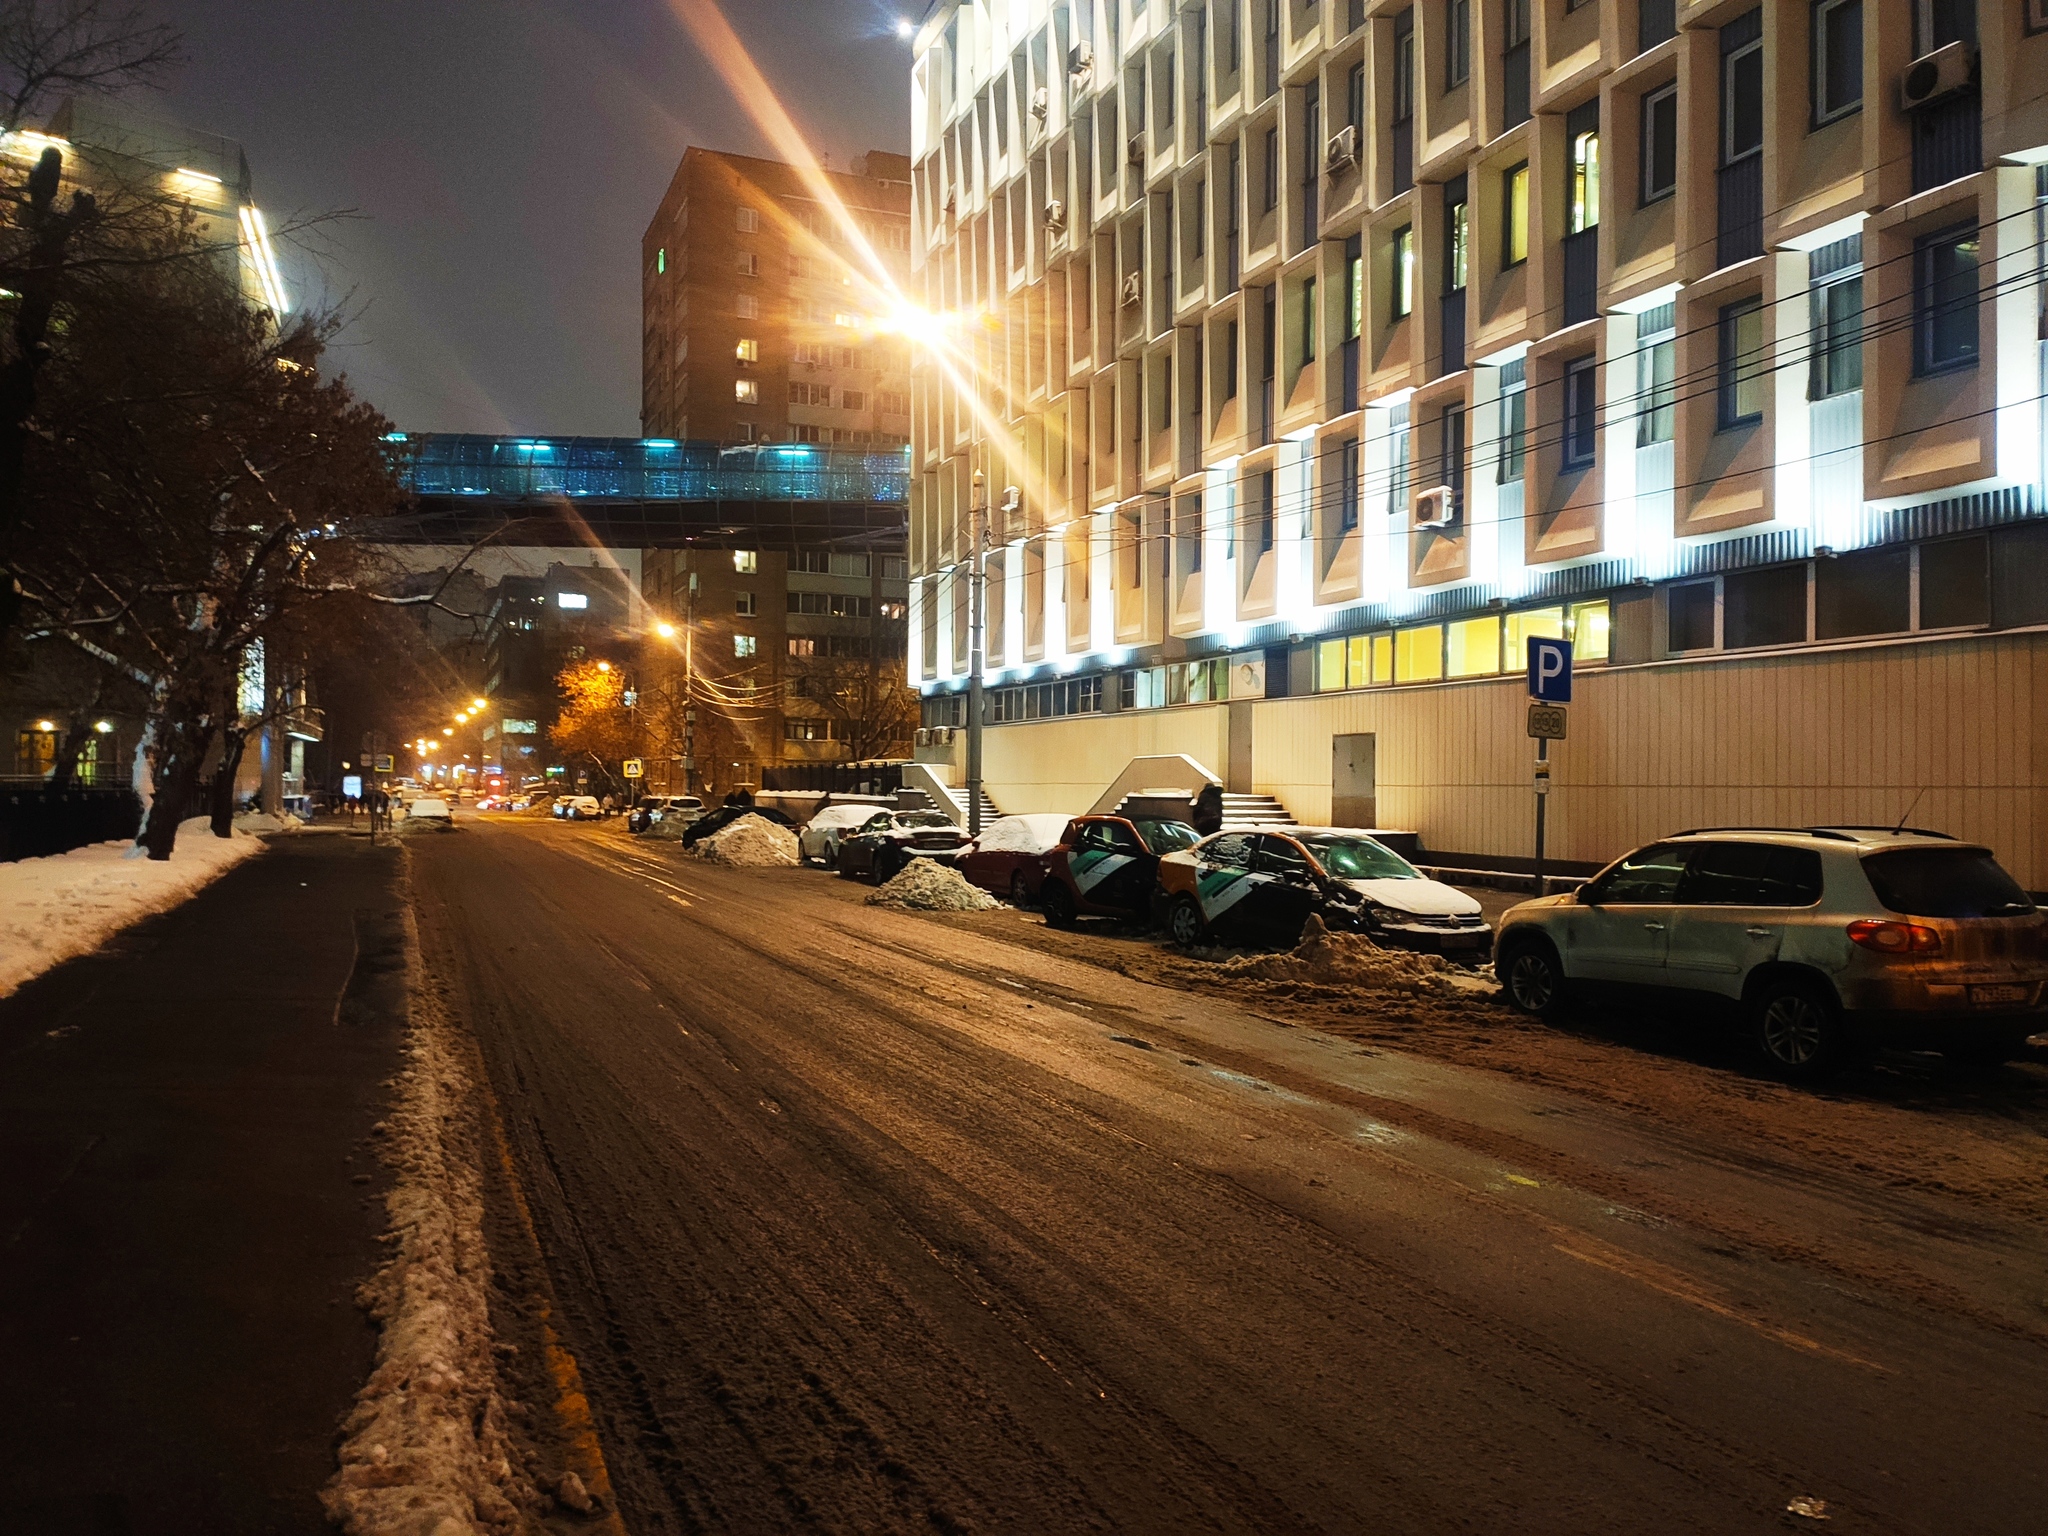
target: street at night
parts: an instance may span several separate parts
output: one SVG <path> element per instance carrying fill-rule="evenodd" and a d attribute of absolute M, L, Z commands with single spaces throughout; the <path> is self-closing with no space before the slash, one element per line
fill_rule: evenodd
<path fill-rule="evenodd" d="M 1761 1103 L 1754 1124 L 1655 1109 L 1667 1078 L 1711 1095 L 1720 1069 L 1579 1037 L 1606 1082 L 1598 1099 L 1351 1042 L 1114 970 L 1133 940 L 1107 932 L 1051 949 L 1034 915 L 941 919 L 864 908 L 860 888 L 815 872 L 717 869 L 581 828 L 541 822 L 415 845 L 422 957 L 438 1002 L 472 1029 L 546 1262 L 539 1278 L 587 1384 L 620 1509 L 631 1530 L 1227 1530 L 1757 1530 L 1798 1496 L 1823 1498 L 1838 1530 L 2019 1531 L 2040 1507 L 2044 1410 L 2040 1122 L 2048 1072 L 2032 1065 L 1992 1090 L 1879 1082 L 1821 1100 L 1742 1076 L 1717 1091 Z M 2011 1182 L 1958 1180 L 1954 1162 L 1972 1155 Z M 1506 1027 L 1504 1009 L 1471 1010 L 1474 1035 Z"/>

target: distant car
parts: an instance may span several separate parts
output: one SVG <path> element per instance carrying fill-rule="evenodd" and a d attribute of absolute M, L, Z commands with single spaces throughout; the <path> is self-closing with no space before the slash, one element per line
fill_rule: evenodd
<path fill-rule="evenodd" d="M 955 861 L 955 866 L 967 881 L 1023 907 L 1038 901 L 1044 878 L 1043 856 L 1059 844 L 1072 819 L 1062 814 L 1035 813 L 1001 817 L 989 824 Z"/>
<path fill-rule="evenodd" d="M 406 808 L 406 821 L 424 826 L 431 826 L 439 830 L 453 829 L 454 821 L 449 803 L 441 798 L 422 796 L 411 800 Z"/>
<path fill-rule="evenodd" d="M 1310 915 L 1319 916 L 1331 929 L 1365 933 L 1381 944 L 1484 960 L 1493 938 L 1477 899 L 1426 876 L 1367 832 L 1345 829 L 1293 828 L 1219 833 L 1161 864 L 1160 895 L 1169 936 L 1186 948 L 1214 938 L 1234 943 L 1292 946 Z"/>
<path fill-rule="evenodd" d="M 1823 1076 L 1868 1043 L 1939 1050 L 1959 1060 L 1985 1064 L 2008 1060 L 2048 1024 L 2048 921 L 1987 848 L 1931 832 L 1887 828 L 1823 827 L 1799 830 L 1706 829 L 1677 834 L 1625 856 L 1574 893 L 1525 901 L 1502 916 L 1497 969 L 1509 1000 L 1524 1012 L 1548 1016 L 1578 994 L 1624 990 L 1717 999 L 1738 1008 L 1766 1064 L 1780 1075 L 1806 1080 Z"/>
<path fill-rule="evenodd" d="M 579 795 L 558 803 L 558 813 L 566 819 L 575 820 L 600 819 L 605 813 L 601 803 L 595 796 Z"/>
<path fill-rule="evenodd" d="M 800 854 L 806 862 L 817 861 L 829 868 L 836 867 L 841 840 L 872 820 L 885 808 L 871 803 L 844 803 L 822 807 L 799 833 Z"/>
<path fill-rule="evenodd" d="M 1104 916 L 1144 922 L 1153 918 L 1161 857 L 1193 846 L 1199 835 L 1186 823 L 1167 819 L 1086 814 L 1070 821 L 1059 842 L 1043 856 L 1039 902 L 1049 926 L 1066 927 L 1080 916 Z"/>
<path fill-rule="evenodd" d="M 966 833 L 941 811 L 882 811 L 839 839 L 836 866 L 841 876 L 854 877 L 865 874 L 881 884 L 894 877 L 914 858 L 927 857 L 951 863 L 967 841 Z"/>
<path fill-rule="evenodd" d="M 795 824 L 786 814 L 773 808 L 750 805 L 721 807 L 703 814 L 690 824 L 681 839 L 685 846 L 692 846 L 745 816 L 756 815 L 775 824 L 794 830 Z"/>

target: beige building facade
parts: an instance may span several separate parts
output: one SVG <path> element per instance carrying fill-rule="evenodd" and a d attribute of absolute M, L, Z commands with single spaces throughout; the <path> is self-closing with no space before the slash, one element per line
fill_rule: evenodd
<path fill-rule="evenodd" d="M 948 322 L 913 374 L 910 654 L 936 756 L 958 756 L 969 648 L 967 589 L 977 527 L 988 528 L 989 788 L 1004 810 L 1084 810 L 1135 756 L 1185 752 L 1233 790 L 1273 794 L 1303 821 L 1359 816 L 1420 833 L 1426 848 L 1516 861 L 1532 852 L 1535 797 L 1523 670 L 1530 639 L 1570 639 L 1577 673 L 1567 738 L 1552 750 L 1551 857 L 1593 865 L 1681 825 L 1898 819 L 1988 839 L 2034 889 L 2048 888 L 2048 744 L 2038 668 L 2048 652 L 2048 493 L 2044 493 L 2043 237 L 2048 211 L 2048 9 L 1962 0 L 1477 0 L 1408 5 L 1382 0 L 941 0 L 922 20 L 913 68 L 913 263 L 926 305 Z"/>

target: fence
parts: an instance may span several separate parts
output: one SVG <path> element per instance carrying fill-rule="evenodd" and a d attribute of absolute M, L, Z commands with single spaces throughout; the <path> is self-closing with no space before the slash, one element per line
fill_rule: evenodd
<path fill-rule="evenodd" d="M 0 785 L 0 862 L 58 854 L 93 843 L 134 838 L 140 827 L 142 805 L 131 789 L 72 788 L 54 791 L 41 781 Z"/>

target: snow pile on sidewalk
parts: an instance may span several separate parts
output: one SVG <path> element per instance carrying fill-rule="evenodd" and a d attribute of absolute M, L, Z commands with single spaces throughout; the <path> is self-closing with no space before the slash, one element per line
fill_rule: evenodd
<path fill-rule="evenodd" d="M 1226 977 L 1251 981 L 1290 982 L 1386 991 L 1451 993 L 1494 989 L 1491 982 L 1462 973 L 1441 956 L 1379 946 L 1366 935 L 1330 932 L 1319 916 L 1310 915 L 1297 948 L 1283 954 L 1232 958 L 1216 967 Z"/>
<path fill-rule="evenodd" d="M 998 907 L 1001 903 L 969 882 L 952 867 L 929 858 L 915 857 L 896 875 L 867 897 L 867 904 L 920 911 L 979 911 Z"/>
<path fill-rule="evenodd" d="M 650 823 L 642 835 L 648 839 L 680 841 L 693 823 L 680 814 L 672 814 Z"/>
<path fill-rule="evenodd" d="M 256 834 L 297 831 L 303 829 L 305 823 L 298 818 L 288 814 L 281 816 L 259 811 L 245 811 L 233 817 L 233 826 L 238 831 Z"/>
<path fill-rule="evenodd" d="M 695 846 L 697 854 L 715 863 L 740 867 L 795 867 L 800 863 L 798 838 L 791 830 L 757 815 L 742 816 Z"/>
<path fill-rule="evenodd" d="M 125 840 L 96 844 L 61 854 L 0 864 L 0 996 L 9 995 L 29 980 L 65 960 L 95 950 L 118 931 L 143 918 L 175 908 L 230 867 L 262 850 L 260 839 L 241 833 L 227 840 L 213 836 L 206 817 L 182 823 L 170 860 L 150 861 Z"/>
<path fill-rule="evenodd" d="M 547 1505 L 520 1465 L 495 1367 L 488 1303 L 491 1269 L 482 1227 L 481 1134 L 475 1116 L 478 1091 L 449 1023 L 431 998 L 415 993 L 404 1069 L 394 1081 L 396 1102 L 388 1120 L 379 1124 L 383 1157 L 397 1177 L 386 1199 L 394 1249 L 386 1265 L 358 1290 L 357 1302 L 382 1324 L 376 1365 L 343 1426 L 339 1472 L 321 1495 L 329 1517 L 353 1536 L 468 1536 L 480 1529 L 507 1535 L 532 1528 L 526 1515 Z"/>

